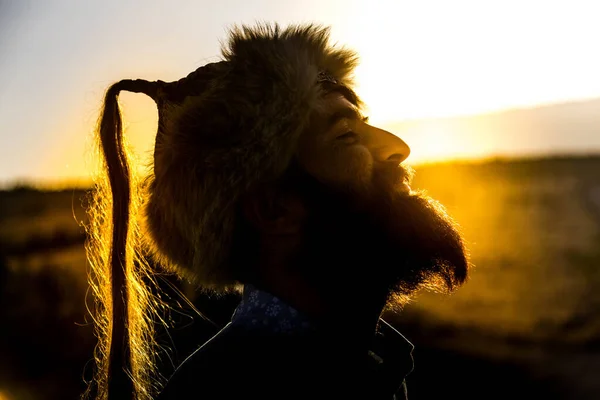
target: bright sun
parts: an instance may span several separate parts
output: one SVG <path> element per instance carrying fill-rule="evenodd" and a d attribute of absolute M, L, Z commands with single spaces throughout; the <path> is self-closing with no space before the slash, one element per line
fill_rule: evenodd
<path fill-rule="evenodd" d="M 418 118 L 425 118 L 482 113 L 488 111 L 597 96 L 600 91 L 600 80 L 594 78 L 600 66 L 600 58 L 589 52 L 597 33 L 596 13 L 584 10 L 567 2 L 549 2 L 540 0 L 489 2 L 473 0 L 442 1 L 424 0 L 416 1 L 349 0 L 350 17 L 347 24 L 339 24 L 334 39 L 358 51 L 361 63 L 356 71 L 357 90 L 368 106 L 371 120 L 378 124 Z"/>

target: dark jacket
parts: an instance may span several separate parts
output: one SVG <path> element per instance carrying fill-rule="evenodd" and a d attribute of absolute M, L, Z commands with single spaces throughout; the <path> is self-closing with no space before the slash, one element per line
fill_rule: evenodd
<path fill-rule="evenodd" d="M 413 369 L 412 351 L 413 346 L 401 335 L 384 321 L 380 320 L 380 325 L 373 341 L 372 352 L 358 356 L 351 353 L 351 343 L 345 343 L 343 335 L 331 335 L 319 333 L 306 333 L 295 335 L 284 335 L 261 331 L 249 331 L 230 323 L 215 336 L 185 360 L 175 372 L 160 395 L 158 400 L 189 399 L 367 399 L 406 400 L 405 376 Z"/>

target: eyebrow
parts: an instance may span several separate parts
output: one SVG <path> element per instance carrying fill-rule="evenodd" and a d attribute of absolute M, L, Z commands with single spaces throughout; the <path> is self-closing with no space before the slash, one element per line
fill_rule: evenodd
<path fill-rule="evenodd" d="M 328 117 L 327 122 L 327 129 L 331 128 L 339 122 L 340 120 L 345 119 L 358 120 L 366 122 L 368 118 L 363 116 L 358 110 L 357 108 L 351 107 L 345 107 L 336 111 Z"/>
<path fill-rule="evenodd" d="M 327 93 L 331 93 L 336 92 L 340 94 L 353 105 L 358 108 L 361 102 L 361 101 L 353 90 L 346 86 L 335 82 L 333 83 L 329 81 L 325 81 L 321 83 L 323 87 Z"/>

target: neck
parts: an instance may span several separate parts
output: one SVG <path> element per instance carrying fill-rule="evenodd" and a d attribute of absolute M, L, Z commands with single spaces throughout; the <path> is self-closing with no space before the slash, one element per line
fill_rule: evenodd
<path fill-rule="evenodd" d="M 282 264 L 278 265 L 265 260 L 260 265 L 260 278 L 254 283 L 257 287 L 270 293 L 284 301 L 314 321 L 315 325 L 326 334 L 331 333 L 336 341 L 347 349 L 353 348 L 360 352 L 368 349 L 381 314 L 386 302 L 386 290 L 376 291 L 358 285 L 344 284 L 340 282 L 329 284 L 313 284 L 298 271 L 305 271 L 301 266 L 291 269 Z"/>

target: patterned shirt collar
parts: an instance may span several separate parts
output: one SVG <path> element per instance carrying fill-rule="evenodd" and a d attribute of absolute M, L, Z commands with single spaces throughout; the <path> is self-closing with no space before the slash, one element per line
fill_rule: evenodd
<path fill-rule="evenodd" d="M 256 329 L 267 330 L 276 333 L 299 333 L 313 331 L 316 329 L 308 318 L 276 297 L 251 285 L 244 285 L 242 300 L 232 318 L 232 325 L 242 326 L 248 329 Z"/>
<path fill-rule="evenodd" d="M 315 325 L 304 315 L 278 298 L 249 284 L 245 284 L 243 292 L 242 300 L 236 309 L 231 321 L 232 325 L 253 329 L 265 330 L 276 333 L 298 333 L 313 332 L 317 330 Z M 411 354 L 414 347 L 404 336 L 384 320 L 380 319 L 374 339 L 374 350 L 383 352 L 382 343 L 386 344 L 385 348 L 393 347 L 397 352 Z"/>

